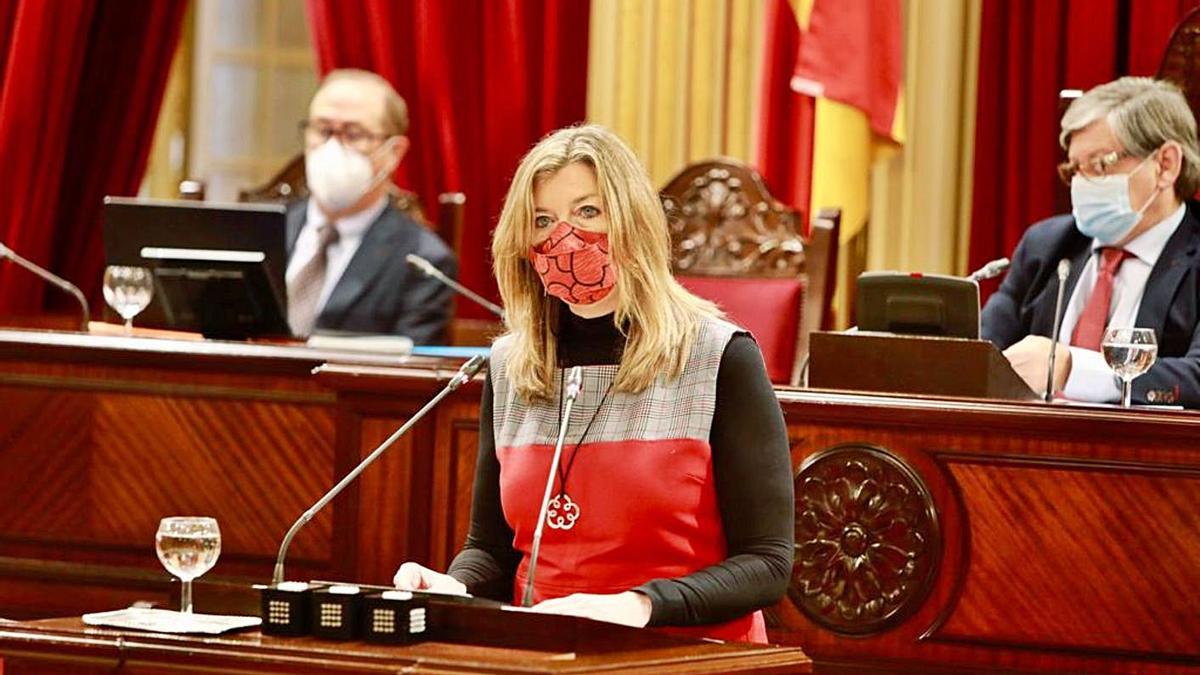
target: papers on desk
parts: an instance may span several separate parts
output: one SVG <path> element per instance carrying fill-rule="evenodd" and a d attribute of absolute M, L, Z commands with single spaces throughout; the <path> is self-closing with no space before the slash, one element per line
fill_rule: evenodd
<path fill-rule="evenodd" d="M 401 336 L 381 335 L 357 335 L 353 336 L 341 335 L 315 334 L 308 338 L 307 346 L 316 349 L 336 351 L 355 351 L 403 355 L 409 355 L 413 350 L 413 343 L 410 338 Z"/>
<path fill-rule="evenodd" d="M 124 609 L 83 615 L 82 621 L 88 625 L 178 634 L 200 634 L 215 635 L 238 629 L 260 626 L 261 622 L 260 617 L 195 614 L 186 614 L 170 610 L 139 608 Z"/>

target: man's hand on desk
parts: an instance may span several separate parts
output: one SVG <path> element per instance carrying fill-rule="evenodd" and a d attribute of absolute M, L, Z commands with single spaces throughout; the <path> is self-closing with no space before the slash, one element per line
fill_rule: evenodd
<path fill-rule="evenodd" d="M 1047 379 L 1047 372 L 1051 340 L 1043 336 L 1029 335 L 1002 352 L 1015 370 L 1035 393 L 1044 393 Z M 1054 391 L 1061 391 L 1064 387 L 1071 370 L 1071 352 L 1065 344 L 1057 343 L 1056 348 L 1054 383 Z"/>

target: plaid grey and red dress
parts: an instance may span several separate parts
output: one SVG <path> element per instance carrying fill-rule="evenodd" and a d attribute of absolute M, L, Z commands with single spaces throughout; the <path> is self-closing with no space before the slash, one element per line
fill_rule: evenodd
<path fill-rule="evenodd" d="M 583 366 L 583 387 L 572 413 L 553 495 L 565 493 L 578 508 L 570 528 L 546 527 L 541 544 L 534 593 L 536 601 L 578 593 L 619 593 L 654 579 L 680 577 L 726 559 L 726 541 L 718 506 L 709 438 L 715 404 L 717 375 L 727 343 L 741 328 L 717 319 L 705 319 L 702 324 L 681 377 L 671 380 L 662 376 L 647 390 L 634 394 L 610 390 L 618 365 Z M 522 555 L 515 577 L 515 598 L 524 590 L 533 535 L 558 431 L 562 380 L 557 372 L 550 398 L 526 402 L 515 395 L 506 376 L 505 355 L 510 343 L 503 337 L 493 345 L 491 364 L 494 435 L 500 470 L 500 496 L 505 519 L 513 531 L 513 548 Z M 668 629 L 672 632 L 731 640 L 766 642 L 763 616 L 758 610 L 727 623 Z"/>

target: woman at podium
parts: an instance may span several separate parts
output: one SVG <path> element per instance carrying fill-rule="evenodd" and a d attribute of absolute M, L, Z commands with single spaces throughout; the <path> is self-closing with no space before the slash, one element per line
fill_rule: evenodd
<path fill-rule="evenodd" d="M 554 479 L 532 590 L 535 610 L 731 640 L 767 641 L 761 609 L 781 599 L 792 568 L 794 501 L 785 424 L 756 343 L 748 333 L 724 320 L 716 306 L 687 292 L 671 275 L 669 235 L 662 206 L 646 173 L 629 148 L 609 130 L 591 125 L 561 129 L 542 140 L 524 157 L 511 184 L 493 241 L 494 268 L 507 315 L 508 332 L 494 343 L 481 408 L 480 437 L 470 530 L 465 544 L 445 575 L 408 562 L 399 568 L 394 583 L 403 588 L 460 591 L 520 602 L 529 581 L 531 550 L 560 425 L 566 426 L 560 466 Z M 572 407 L 564 405 L 570 370 L 581 366 L 582 384 Z"/>

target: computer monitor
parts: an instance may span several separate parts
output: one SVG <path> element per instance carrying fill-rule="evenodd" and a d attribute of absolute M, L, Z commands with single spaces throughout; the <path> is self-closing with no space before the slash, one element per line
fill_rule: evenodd
<path fill-rule="evenodd" d="M 955 337 L 978 339 L 980 334 L 980 304 L 978 283 L 968 278 L 933 274 L 886 272 L 865 272 L 857 278 L 857 330 Z"/>
<path fill-rule="evenodd" d="M 138 325 L 202 332 L 206 337 L 234 339 L 266 335 L 290 336 L 286 316 L 286 214 L 285 206 L 272 204 L 210 204 L 199 202 L 106 197 L 104 201 L 104 247 L 107 264 L 150 267 L 156 280 L 153 303 L 137 317 Z"/>

